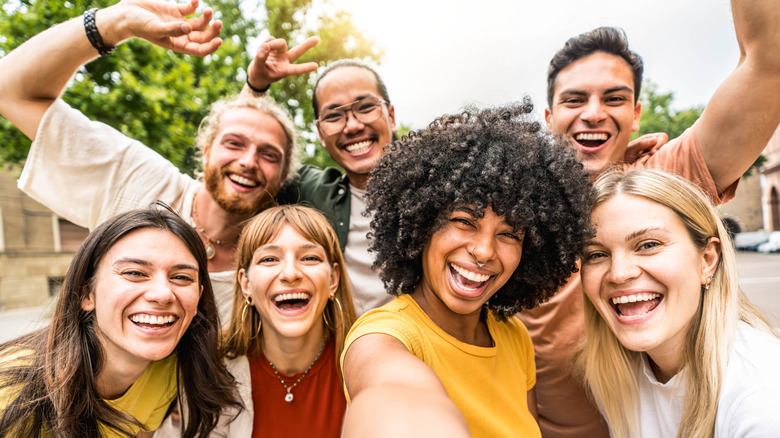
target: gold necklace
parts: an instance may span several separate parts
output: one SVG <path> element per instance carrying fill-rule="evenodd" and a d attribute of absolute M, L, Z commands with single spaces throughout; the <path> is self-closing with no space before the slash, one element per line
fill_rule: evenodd
<path fill-rule="evenodd" d="M 295 386 L 302 381 L 302 379 L 306 376 L 318 359 L 323 351 L 329 338 L 326 336 L 316 356 L 312 362 L 308 367 L 302 374 L 292 385 L 288 387 L 284 380 L 281 376 L 272 362 L 266 358 L 266 359 L 284 388 L 287 392 L 284 398 L 285 402 L 291 403 L 294 398 L 292 391 Z"/>
<path fill-rule="evenodd" d="M 196 199 L 193 199 L 192 216 L 195 226 L 196 231 L 203 236 L 206 240 L 206 244 L 205 248 L 207 259 L 210 260 L 214 258 L 215 254 L 215 249 L 213 245 L 215 244 L 220 246 L 234 243 L 238 240 L 238 236 L 234 239 L 228 242 L 224 242 L 218 239 L 214 240 L 209 237 L 206 233 L 204 228 L 199 224 L 199 219 L 197 211 L 197 204 Z"/>

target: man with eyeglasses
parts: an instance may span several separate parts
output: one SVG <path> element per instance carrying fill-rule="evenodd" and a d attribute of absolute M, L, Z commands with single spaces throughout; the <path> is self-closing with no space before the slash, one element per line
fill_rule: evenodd
<path fill-rule="evenodd" d="M 297 176 L 285 183 L 277 198 L 280 203 L 298 203 L 310 205 L 323 212 L 336 231 L 344 254 L 347 271 L 350 279 L 353 298 L 358 315 L 388 302 L 393 297 L 386 293 L 378 274 L 371 268 L 374 258 L 368 251 L 368 234 L 370 230 L 370 219 L 362 214 L 365 209 L 365 192 L 370 173 L 383 153 L 383 147 L 392 141 L 396 129 L 394 112 L 385 84 L 375 70 L 365 63 L 354 60 L 340 60 L 330 64 L 322 71 L 314 86 L 313 107 L 319 139 L 331 156 L 344 170 L 344 174 L 337 168 L 320 169 L 313 166 L 302 166 Z M 248 68 L 248 85 L 244 89 L 265 89 L 280 76 L 274 73 L 275 63 L 266 54 L 255 58 Z M 279 47 L 278 58 L 285 59 L 284 47 Z"/>

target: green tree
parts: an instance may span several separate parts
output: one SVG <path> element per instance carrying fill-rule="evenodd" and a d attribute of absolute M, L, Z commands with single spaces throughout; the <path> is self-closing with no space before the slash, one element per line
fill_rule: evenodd
<path fill-rule="evenodd" d="M 676 111 L 671 109 L 674 98 L 673 92 L 660 93 L 656 84 L 651 81 L 646 80 L 640 94 L 640 100 L 642 104 L 642 112 L 640 120 L 640 130 L 633 135 L 632 139 L 645 134 L 660 132 L 668 133 L 670 140 L 678 137 L 698 119 L 704 110 L 703 106 L 694 107 L 684 110 Z M 750 168 L 746 171 L 744 176 L 749 176 L 754 170 L 758 170 L 766 160 L 766 156 L 760 155 Z"/>
<path fill-rule="evenodd" d="M 224 25 L 221 36 L 224 42 L 217 52 L 204 58 L 176 54 L 143 41 L 132 40 L 122 45 L 110 56 L 99 58 L 81 68 L 63 96 L 70 105 L 95 118 L 150 146 L 187 173 L 194 174 L 199 165 L 198 152 L 194 144 L 197 127 L 211 102 L 240 91 L 246 76 L 245 69 L 254 54 L 247 51 L 248 44 L 263 28 L 255 13 L 246 15 L 247 2 L 242 0 L 205 0 L 206 4 L 215 10 L 215 18 L 221 19 Z M 309 0 L 270 0 L 257 4 L 256 12 L 263 6 L 267 13 L 266 27 L 271 35 L 284 38 L 293 46 L 309 35 L 319 35 L 323 42 L 302 60 L 322 63 L 343 57 L 380 59 L 370 39 L 364 37 L 352 24 L 349 15 L 341 12 L 310 17 L 313 3 Z M 113 4 L 115 0 L 7 0 L 0 3 L 0 57 L 9 52 L 31 37 L 56 24 L 80 15 L 91 7 L 101 8 Z M 273 86 L 271 93 L 281 105 L 289 109 L 302 136 L 301 144 L 316 143 L 316 134 L 312 134 L 313 120 L 311 101 L 312 74 L 287 79 Z M 0 165 L 15 165 L 24 162 L 31 142 L 4 118 L 0 117 Z M 301 23 L 314 23 L 309 29 Z"/>

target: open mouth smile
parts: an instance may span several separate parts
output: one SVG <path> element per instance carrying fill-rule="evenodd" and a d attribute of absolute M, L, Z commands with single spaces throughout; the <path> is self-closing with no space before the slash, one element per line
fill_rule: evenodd
<path fill-rule="evenodd" d="M 226 176 L 229 180 L 238 185 L 247 188 L 254 188 L 260 185 L 258 182 L 244 176 L 232 173 L 230 173 Z"/>
<path fill-rule="evenodd" d="M 174 324 L 179 318 L 174 315 L 170 315 L 160 316 L 141 313 L 130 315 L 129 319 L 136 325 L 145 328 L 150 328 L 155 329 L 168 327 Z"/>
<path fill-rule="evenodd" d="M 460 266 L 450 263 L 450 276 L 455 286 L 466 295 L 478 295 L 482 293 L 492 277 L 491 275 L 487 275 L 474 272 Z"/>
<path fill-rule="evenodd" d="M 360 155 L 366 153 L 371 147 L 374 142 L 374 139 L 368 139 L 349 144 L 342 147 L 346 152 L 352 155 Z"/>
<path fill-rule="evenodd" d="M 586 133 L 578 133 L 574 135 L 574 140 L 581 146 L 585 149 L 597 149 L 604 145 L 611 136 L 607 133 L 602 132 L 592 133 Z"/>
<path fill-rule="evenodd" d="M 304 292 L 297 292 L 293 293 L 283 293 L 278 295 L 273 298 L 273 302 L 276 307 L 283 312 L 295 312 L 306 308 L 311 300 L 311 294 Z"/>
<path fill-rule="evenodd" d="M 663 295 L 656 293 L 636 293 L 638 294 L 626 295 L 612 298 L 610 302 L 614 310 L 619 318 L 636 318 L 645 316 L 657 308 L 663 299 Z"/>

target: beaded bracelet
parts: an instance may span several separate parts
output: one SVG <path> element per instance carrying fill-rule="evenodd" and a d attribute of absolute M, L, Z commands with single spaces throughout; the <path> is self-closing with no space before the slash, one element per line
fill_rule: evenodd
<path fill-rule="evenodd" d="M 85 31 L 88 39 L 94 48 L 98 51 L 101 56 L 107 56 L 117 47 L 113 46 L 106 46 L 97 28 L 95 20 L 95 14 L 98 9 L 96 7 L 88 10 L 83 14 Z"/>

